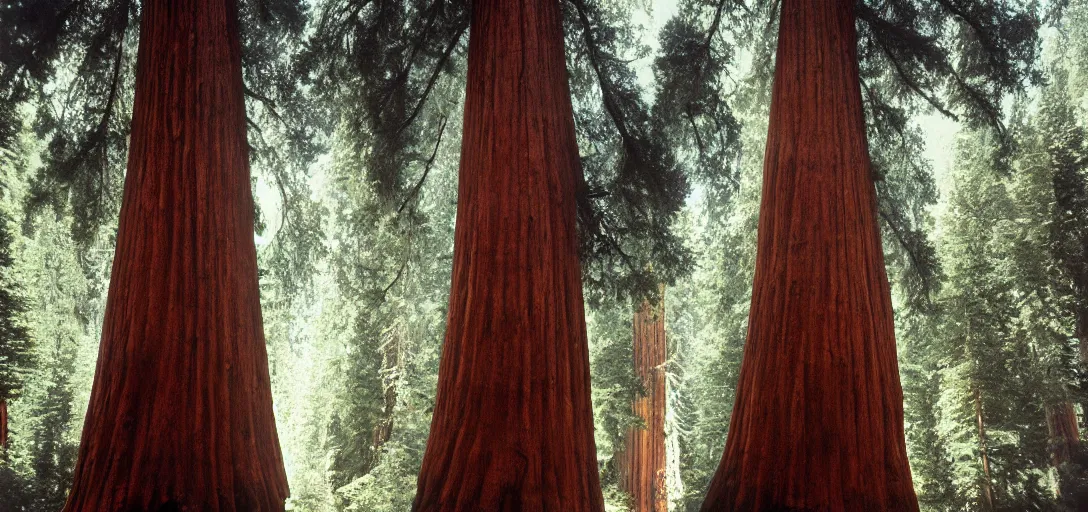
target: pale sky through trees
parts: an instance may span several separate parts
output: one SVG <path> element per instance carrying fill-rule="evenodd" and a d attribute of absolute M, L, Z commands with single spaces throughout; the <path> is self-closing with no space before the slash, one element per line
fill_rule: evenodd
<path fill-rule="evenodd" d="M 917 114 L 915 119 L 922 131 L 926 146 L 925 157 L 932 162 L 935 179 L 939 185 L 943 183 L 942 179 L 951 165 L 955 139 L 960 127 L 959 123 L 936 112 Z M 651 50 L 648 55 L 637 61 L 639 78 L 644 88 L 650 94 L 654 93 L 652 64 L 659 48 L 657 37 L 666 22 L 674 16 L 677 10 L 677 0 L 651 0 L 645 7 L 632 13 L 632 22 L 642 27 L 642 35 L 644 42 Z M 752 58 L 745 48 L 737 59 L 737 77 L 743 77 L 747 72 Z M 692 198 L 696 198 L 699 194 L 697 183 L 693 188 Z M 763 148 L 748 148 L 748 150 L 763 151 Z"/>
<path fill-rule="evenodd" d="M 658 35 L 666 22 L 677 13 L 677 0 L 649 0 L 642 8 L 631 12 L 633 24 L 641 28 L 641 38 L 650 51 L 635 62 L 639 80 L 646 94 L 652 98 L 654 91 L 653 60 L 659 53 Z M 932 164 L 935 179 L 943 194 L 948 192 L 944 188 L 946 182 L 942 178 L 951 166 L 955 140 L 960 128 L 959 123 L 936 112 L 915 114 L 915 120 L 921 128 L 926 147 L 925 156 Z M 279 228 L 281 206 L 279 192 L 272 183 L 260 178 L 256 191 L 256 197 L 264 213 L 264 217 L 268 225 L 265 236 L 256 236 L 258 246 L 266 245 L 269 234 L 274 234 Z M 327 154 L 314 164 L 311 183 L 317 192 L 324 182 L 322 170 L 330 162 Z M 741 49 L 737 58 L 736 77 L 745 77 L 752 57 L 747 49 Z M 701 185 L 694 183 L 689 205 L 701 196 Z M 748 148 L 746 149 L 762 152 L 764 148 Z"/>

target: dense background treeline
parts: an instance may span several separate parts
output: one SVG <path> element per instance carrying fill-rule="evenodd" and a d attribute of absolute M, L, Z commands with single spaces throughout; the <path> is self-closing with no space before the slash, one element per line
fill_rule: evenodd
<path fill-rule="evenodd" d="M 431 421 L 449 297 L 467 57 L 467 13 L 453 4 L 409 2 L 371 13 L 357 2 L 328 0 L 305 9 L 291 2 L 241 2 L 246 27 L 243 58 L 262 304 L 278 432 L 295 510 L 405 511 L 411 508 Z M 1074 432 L 1088 428 L 1088 80 L 1088 1 L 1074 0 L 1031 6 L 1043 42 L 1029 87 L 1000 101 L 994 122 L 958 122 L 954 144 L 926 131 L 948 123 L 956 102 L 980 109 L 917 61 L 891 79 L 898 53 L 881 54 L 873 10 L 861 10 L 863 93 L 895 314 L 905 404 L 907 444 L 916 491 L 923 511 L 1079 510 L 1088 505 L 1088 455 Z M 623 2 L 564 2 L 565 36 L 579 147 L 589 187 L 581 212 L 597 461 L 609 510 L 627 509 L 617 457 L 629 429 L 643 426 L 630 404 L 648 391 L 633 367 L 632 319 L 642 300 L 662 283 L 667 336 L 665 476 L 670 510 L 698 510 L 725 446 L 748 322 L 775 44 L 774 2 L 726 3 L 690 1 L 668 6 Z M 137 2 L 104 2 L 98 33 L 90 25 L 24 55 L 2 54 L 5 92 L 0 128 L 0 415 L 6 414 L 10 433 L 0 433 L 0 510 L 58 511 L 69 489 L 98 350 L 116 234 L 133 87 Z M 12 69 L 49 80 L 41 89 L 13 86 Z M 948 161 L 928 161 L 927 145 L 952 147 Z M 630 146 L 653 158 L 628 166 Z M 48 71 L 34 63 L 45 53 L 59 57 Z M 906 102 L 910 76 L 924 96 Z M 651 186 L 659 186 L 660 198 L 639 198 Z M 39 30 L 67 21 L 42 18 Z"/>

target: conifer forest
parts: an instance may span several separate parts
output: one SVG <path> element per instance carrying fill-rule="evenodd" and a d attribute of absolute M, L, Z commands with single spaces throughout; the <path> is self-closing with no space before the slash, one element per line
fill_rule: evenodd
<path fill-rule="evenodd" d="M 1088 0 L 0 0 L 0 512 L 1088 512 Z"/>

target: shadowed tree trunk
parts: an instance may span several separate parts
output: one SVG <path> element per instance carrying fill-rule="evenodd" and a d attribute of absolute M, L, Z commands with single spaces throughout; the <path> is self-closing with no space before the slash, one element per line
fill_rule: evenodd
<path fill-rule="evenodd" d="M 7 402 L 0 398 L 0 449 L 2 449 L 6 446 L 8 438 L 8 417 Z"/>
<path fill-rule="evenodd" d="M 1077 312 L 1075 337 L 1078 341 L 1079 360 L 1082 371 L 1088 371 L 1088 309 Z M 1081 404 L 1083 426 L 1088 430 L 1088 401 L 1082 401 Z M 1088 385 L 1088 379 L 1082 379 L 1081 384 L 1083 386 Z M 1087 283 L 1084 289 L 1088 289 Z"/>
<path fill-rule="evenodd" d="M 587 345 L 576 228 L 576 190 L 582 181 L 564 53 L 559 0 L 481 0 L 473 2 L 450 306 L 433 419 L 413 509 L 428 512 L 557 511 L 603 511 L 594 443 Z"/>
<path fill-rule="evenodd" d="M 275 426 L 259 299 L 241 69 L 236 0 L 154 0 L 143 3 L 129 158 L 114 259 L 97 368 L 66 511 L 173 510 L 230 511 L 282 511 L 288 490 Z"/>
<path fill-rule="evenodd" d="M 1059 495 L 1066 495 L 1063 477 L 1063 465 L 1070 462 L 1080 446 L 1079 432 L 1076 413 L 1072 403 L 1068 401 L 1064 401 L 1046 406 L 1046 417 L 1048 429 L 1048 443 L 1053 467 L 1059 472 Z"/>
<path fill-rule="evenodd" d="M 978 434 L 980 455 L 983 469 L 983 481 L 981 482 L 980 497 L 980 507 L 982 511 L 987 512 L 994 510 L 994 504 L 993 481 L 990 468 L 987 437 L 983 412 L 981 393 L 977 387 L 974 389 L 974 400 Z"/>
<path fill-rule="evenodd" d="M 634 315 L 634 362 L 636 373 L 641 380 L 648 395 L 638 398 L 633 405 L 634 411 L 645 423 L 645 427 L 632 427 L 627 431 L 623 451 L 617 457 L 617 466 L 621 488 L 632 496 L 633 512 L 667 512 L 668 497 L 665 482 L 665 381 L 666 343 L 663 299 L 655 309 L 645 300 Z"/>
<path fill-rule="evenodd" d="M 735 405 L 724 455 L 702 507 L 703 511 L 918 511 L 905 449 L 902 393 L 899 379 L 889 286 L 885 271 L 859 85 L 853 0 L 783 0 L 765 161 L 755 277 L 749 327 Z"/>
<path fill-rule="evenodd" d="M 1063 401 L 1046 407 L 1047 423 L 1051 447 L 1052 462 L 1055 467 L 1069 461 L 1079 442 L 1079 432 L 1075 410 L 1071 402 Z"/>
<path fill-rule="evenodd" d="M 399 328 L 392 333 L 390 338 L 380 348 L 382 355 L 381 377 L 383 389 L 383 408 L 381 417 L 373 431 L 373 445 L 375 453 L 379 453 L 382 447 L 391 437 L 394 421 L 394 413 L 397 402 L 398 392 L 397 386 L 402 370 L 401 333 Z"/>

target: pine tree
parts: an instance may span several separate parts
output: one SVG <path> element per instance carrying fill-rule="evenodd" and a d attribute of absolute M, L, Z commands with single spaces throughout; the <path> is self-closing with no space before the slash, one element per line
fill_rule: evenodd
<path fill-rule="evenodd" d="M 25 324 L 34 341 L 33 362 L 25 379 L 20 398 L 12 403 L 12 432 L 4 461 L 0 463 L 0 480 L 7 480 L 11 493 L 4 493 L 0 503 L 13 509 L 37 512 L 56 511 L 62 508 L 71 484 L 77 446 L 79 416 L 83 408 L 78 406 L 75 395 L 78 391 L 77 365 L 82 349 L 92 340 L 87 334 L 88 312 L 85 308 L 92 295 L 78 252 L 70 243 L 69 220 L 65 215 L 34 215 L 29 220 L 33 238 L 16 233 L 19 259 L 17 273 L 24 284 L 28 312 L 25 316 Z M 13 191 L 13 204 L 17 206 L 26 187 L 28 157 L 19 163 L 7 183 Z M 33 141 L 28 138 L 26 147 L 20 149 L 20 155 L 33 155 Z M 94 258 L 83 253 L 84 261 Z"/>
<path fill-rule="evenodd" d="M 1083 367 L 1088 369 L 1088 142 L 1084 127 L 1077 124 L 1077 113 L 1068 98 L 1068 82 L 1065 72 L 1055 69 L 1053 84 L 1045 90 L 1040 105 L 1039 117 L 1041 149 L 1046 153 L 1049 161 L 1042 164 L 1050 171 L 1053 190 L 1053 215 L 1050 221 L 1049 245 L 1051 254 L 1061 270 L 1066 283 L 1067 306 L 1071 311 L 1074 324 L 1073 333 L 1079 343 L 1080 359 Z M 1088 415 L 1084 423 L 1088 427 Z"/>
<path fill-rule="evenodd" d="M 8 402 L 19 397 L 20 391 L 33 364 L 31 340 L 23 316 L 28 312 L 20 285 L 16 281 L 12 271 L 14 263 L 12 252 L 13 237 L 10 222 L 5 211 L 0 210 L 0 454 L 8 441 Z"/>
<path fill-rule="evenodd" d="M 1088 166 L 1083 129 L 1075 124 L 1075 114 L 1069 101 L 1070 91 L 1067 71 L 1054 65 L 1050 71 L 1051 83 L 1044 89 L 1035 116 L 1023 126 L 1016 163 L 1018 168 L 1013 180 L 1016 198 L 1026 224 L 1013 258 L 1016 265 L 1017 284 L 1033 306 L 1021 315 L 1029 335 L 1040 341 L 1040 364 L 1044 365 L 1048 383 L 1045 397 L 1052 462 L 1059 474 L 1059 495 L 1075 501 L 1076 488 L 1088 482 L 1083 468 L 1073 460 L 1082 450 L 1077 418 L 1073 404 L 1083 383 L 1078 382 L 1077 358 L 1082 368 L 1085 362 L 1084 319 L 1088 310 L 1083 294 L 1088 246 L 1084 225 L 1088 220 Z"/>
<path fill-rule="evenodd" d="M 912 476 L 921 509 L 937 511 L 956 510 L 952 505 L 956 491 L 948 447 L 938 435 L 938 426 L 941 419 L 941 411 L 938 403 L 942 382 L 935 358 L 930 356 L 928 346 L 935 334 L 935 321 L 932 314 L 924 317 L 912 316 L 905 327 L 899 330 L 904 348 L 902 353 L 904 362 L 901 367 L 905 399 L 905 421 L 910 427 L 906 430 L 908 453 L 911 463 Z"/>
<path fill-rule="evenodd" d="M 57 339 L 51 341 L 51 364 L 40 373 L 46 385 L 44 397 L 30 410 L 36 421 L 31 433 L 35 443 L 31 465 L 34 476 L 34 508 L 41 510 L 58 510 L 63 508 L 71 484 L 72 472 L 76 456 L 76 446 L 67 441 L 73 421 L 71 375 L 74 370 L 74 339 Z"/>
<path fill-rule="evenodd" d="M 970 132 L 958 143 L 954 189 L 950 196 L 948 213 L 942 218 L 941 256 L 948 274 L 937 303 L 941 313 L 932 348 L 940 381 L 938 440 L 950 452 L 954 489 L 949 507 L 973 506 L 981 510 L 1036 509 L 1052 504 L 1052 496 L 1042 485 L 1048 463 L 1045 403 L 1051 387 L 1045 370 L 1048 339 L 1023 327 L 1032 323 L 1024 314 L 1036 306 L 1024 289 L 1018 289 L 1016 252 L 1031 239 L 1020 232 L 1024 217 L 1006 183 L 998 178 L 1002 165 L 992 129 Z"/>

